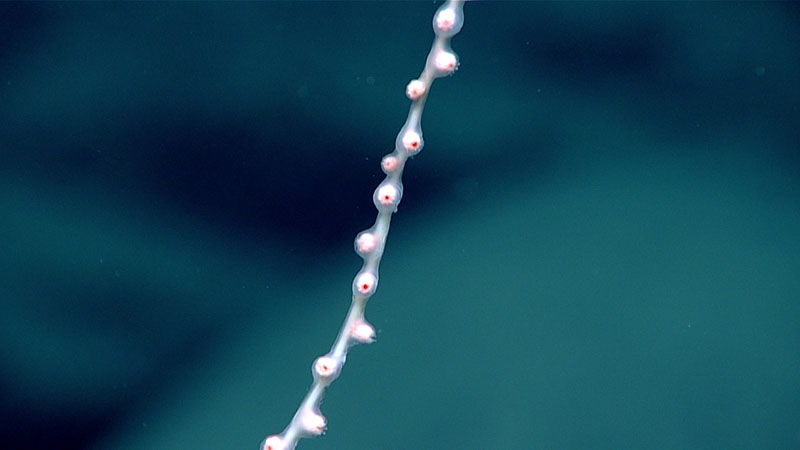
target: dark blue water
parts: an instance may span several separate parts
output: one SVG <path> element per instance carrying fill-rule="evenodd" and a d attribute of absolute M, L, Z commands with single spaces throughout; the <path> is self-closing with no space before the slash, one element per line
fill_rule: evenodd
<path fill-rule="evenodd" d="M 800 449 L 800 31 L 800 10 L 793 3 L 622 3 L 478 2 L 465 5 L 466 27 L 452 42 L 463 63 L 455 76 L 435 82 L 423 119 L 426 147 L 407 167 L 403 202 L 392 224 L 378 290 L 366 313 L 379 332 L 377 344 L 355 349 L 323 405 L 330 432 L 298 448 L 405 449 Z M 420 73 L 432 38 L 432 3 L 107 3 L 0 3 L 0 447 L 14 449 L 256 449 L 263 436 L 283 430 L 311 381 L 309 365 L 330 346 L 349 302 L 350 282 L 361 262 L 352 251 L 352 238 L 375 220 L 370 192 L 382 178 L 377 162 L 389 152 L 408 109 L 404 85 Z"/>

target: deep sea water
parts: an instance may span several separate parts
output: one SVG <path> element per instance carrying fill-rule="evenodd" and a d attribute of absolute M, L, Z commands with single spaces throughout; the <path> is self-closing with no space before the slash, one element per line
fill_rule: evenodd
<path fill-rule="evenodd" d="M 469 2 L 464 30 L 452 42 L 463 63 L 455 76 L 435 82 L 423 120 L 426 148 L 406 167 L 404 199 L 394 219 L 376 293 L 366 314 L 379 331 L 377 344 L 355 349 L 322 407 L 330 423 L 326 437 L 300 443 L 302 449 L 800 449 L 800 168 L 798 157 L 800 121 L 800 9 L 790 3 Z M 328 350 L 348 305 L 350 283 L 361 262 L 352 251 L 352 238 L 375 220 L 370 192 L 382 177 L 377 162 L 391 149 L 408 108 L 404 85 L 420 72 L 433 35 L 429 24 L 436 5 L 428 3 L 0 2 L 0 419 L 3 449 L 256 449 L 262 438 L 285 427 L 308 386 L 312 359 Z"/>

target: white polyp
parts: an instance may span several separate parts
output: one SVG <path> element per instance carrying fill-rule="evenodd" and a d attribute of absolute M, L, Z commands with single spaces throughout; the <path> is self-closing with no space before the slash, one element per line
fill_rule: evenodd
<path fill-rule="evenodd" d="M 460 7 L 445 5 L 434 15 L 434 32 L 439 36 L 450 38 L 459 32 L 463 25 L 463 12 Z"/>
<path fill-rule="evenodd" d="M 277 435 L 273 435 L 266 438 L 262 446 L 262 450 L 286 450 L 286 444 L 280 436 Z"/>
<path fill-rule="evenodd" d="M 388 174 L 395 171 L 400 166 L 400 162 L 396 156 L 388 155 L 383 158 L 381 165 L 384 172 Z"/>
<path fill-rule="evenodd" d="M 313 367 L 315 375 L 326 380 L 332 380 L 337 376 L 341 368 L 341 364 L 337 359 L 327 356 L 321 356 L 315 360 Z"/>
<path fill-rule="evenodd" d="M 406 89 L 406 93 L 407 97 L 413 101 L 418 99 L 424 94 L 426 90 L 426 86 L 424 82 L 418 79 L 410 81 Z"/>
<path fill-rule="evenodd" d="M 365 344 L 374 342 L 375 338 L 375 330 L 370 324 L 362 320 L 355 323 L 350 331 L 350 336 L 357 341 Z"/>
<path fill-rule="evenodd" d="M 355 291 L 362 295 L 370 295 L 375 292 L 376 287 L 377 283 L 377 278 L 372 273 L 368 272 L 360 272 L 356 277 L 354 281 L 354 287 Z"/>
<path fill-rule="evenodd" d="M 419 133 L 413 130 L 407 130 L 404 134 L 402 138 L 402 143 L 407 152 L 411 154 L 416 154 L 422 149 L 423 143 L 422 139 Z"/>
<path fill-rule="evenodd" d="M 356 240 L 356 249 L 359 254 L 364 255 L 368 254 L 374 251 L 377 247 L 379 242 L 379 238 L 375 234 L 368 232 L 364 232 L 359 234 Z"/>
<path fill-rule="evenodd" d="M 446 8 L 448 9 L 443 9 L 438 12 L 435 17 L 436 25 L 438 30 L 443 32 L 447 32 L 451 30 L 455 24 L 456 18 L 455 11 L 451 8 Z"/>
<path fill-rule="evenodd" d="M 440 50 L 434 57 L 434 65 L 437 70 L 443 75 L 448 75 L 453 73 L 456 69 L 458 65 L 457 56 L 453 53 L 448 51 Z"/>
<path fill-rule="evenodd" d="M 374 196 L 374 201 L 376 202 L 376 206 L 380 209 L 387 208 L 391 208 L 392 211 L 396 211 L 396 208 L 400 201 L 401 193 L 400 189 L 392 182 L 385 182 L 376 189 Z"/>
<path fill-rule="evenodd" d="M 323 416 L 311 410 L 305 410 L 300 418 L 300 425 L 305 432 L 315 436 L 321 435 L 325 430 L 327 422 Z"/>

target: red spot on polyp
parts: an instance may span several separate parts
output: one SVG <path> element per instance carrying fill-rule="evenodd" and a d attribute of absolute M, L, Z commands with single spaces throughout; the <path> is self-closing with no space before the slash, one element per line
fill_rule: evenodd
<path fill-rule="evenodd" d="M 366 291 L 367 290 L 369 289 L 369 285 L 367 284 L 363 284 L 362 289 Z"/>

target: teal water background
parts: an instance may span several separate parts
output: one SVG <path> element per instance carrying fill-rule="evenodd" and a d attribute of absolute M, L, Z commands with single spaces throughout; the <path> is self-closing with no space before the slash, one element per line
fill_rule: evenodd
<path fill-rule="evenodd" d="M 452 42 L 463 63 L 455 76 L 436 81 L 423 117 L 426 147 L 407 167 L 403 202 L 393 220 L 377 292 L 366 315 L 379 331 L 376 344 L 355 348 L 322 406 L 330 427 L 325 437 L 301 442 L 299 449 L 800 449 L 800 158 L 800 9 L 792 3 L 469 2 L 464 30 Z M 389 152 L 409 107 L 403 88 L 421 69 L 432 39 L 430 2 L 276 3 L 158 2 L 152 3 L 0 3 L 0 410 L 3 449 L 256 449 L 264 436 L 284 429 L 311 381 L 310 363 L 330 347 L 347 308 L 352 277 L 360 266 L 351 239 L 375 220 L 370 194 L 382 177 L 377 162 Z"/>

